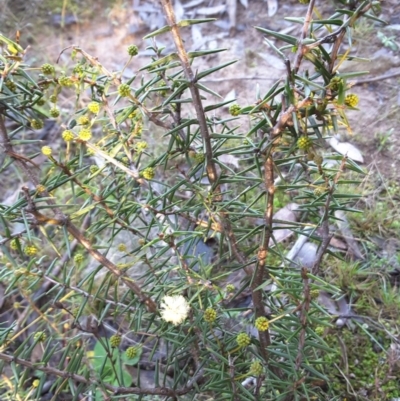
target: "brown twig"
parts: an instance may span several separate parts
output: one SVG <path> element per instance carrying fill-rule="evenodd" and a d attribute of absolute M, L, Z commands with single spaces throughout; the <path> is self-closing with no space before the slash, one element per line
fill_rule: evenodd
<path fill-rule="evenodd" d="M 40 371 L 50 375 L 60 377 L 80 383 L 86 383 L 84 384 L 99 386 L 98 381 L 94 379 L 87 378 L 81 375 L 62 370 L 48 366 L 43 366 L 40 364 L 31 362 L 27 360 L 0 352 L 0 359 L 9 363 L 14 363 L 31 369 Z M 176 397 L 188 393 L 193 386 L 188 385 L 180 389 L 176 390 L 171 388 L 165 387 L 146 388 L 140 387 L 118 387 L 107 384 L 103 382 L 100 386 L 109 391 L 114 395 L 129 394 L 141 394 L 158 395 L 172 397 Z"/>
<path fill-rule="evenodd" d="M 266 195 L 265 226 L 263 240 L 258 253 L 258 260 L 254 276 L 251 284 L 252 296 L 255 312 L 255 318 L 265 317 L 265 311 L 263 303 L 263 295 L 262 290 L 260 287 L 265 280 L 266 268 L 265 264 L 270 240 L 272 236 L 272 230 L 273 204 L 275 188 L 274 185 L 274 163 L 271 155 L 269 155 L 264 164 L 264 179 L 266 190 Z M 268 355 L 267 348 L 271 343 L 269 332 L 269 330 L 263 331 L 259 330 L 260 348 L 260 352 L 265 361 L 268 362 Z"/>
<path fill-rule="evenodd" d="M 378 82 L 384 80 L 394 78 L 400 76 L 400 71 L 398 71 L 393 73 L 381 75 L 379 76 L 361 80 L 357 80 L 353 85 L 360 85 L 374 82 Z"/>
<path fill-rule="evenodd" d="M 313 265 L 312 270 L 311 269 L 313 275 L 317 275 L 319 270 L 322 259 L 329 244 L 333 235 L 330 233 L 329 222 L 329 215 L 330 209 L 329 209 L 333 196 L 335 190 L 338 182 L 345 168 L 347 157 L 344 157 L 332 183 L 330 186 L 326 199 L 324 207 L 324 213 L 322 221 L 322 242 L 319 248 L 316 256 L 316 260 Z"/>
<path fill-rule="evenodd" d="M 303 42 L 307 37 L 310 24 L 312 19 L 312 15 L 315 3 L 315 0 L 310 0 L 308 7 L 307 13 L 305 17 L 304 22 L 298 47 L 295 58 L 293 70 L 294 73 L 297 73 L 300 67 L 302 60 L 304 56 L 308 51 L 308 47 Z"/>
<path fill-rule="evenodd" d="M 215 164 L 213 160 L 213 152 L 205 114 L 199 90 L 196 86 L 197 80 L 192 70 L 189 58 L 185 49 L 178 24 L 176 22 L 172 4 L 170 0 L 162 0 L 162 4 L 167 21 L 171 29 L 171 31 L 177 52 L 187 80 L 191 94 L 193 103 L 196 113 L 205 147 L 206 165 L 207 176 L 211 184 L 216 184 L 218 178 Z M 219 200 L 221 197 L 219 193 L 219 186 L 213 189 L 216 193 L 216 197 L 215 200 Z"/>
<path fill-rule="evenodd" d="M 304 266 L 301 271 L 301 275 L 303 282 L 303 295 L 304 299 L 301 305 L 300 314 L 299 321 L 300 319 L 300 324 L 302 328 L 299 335 L 298 351 L 295 363 L 296 365 L 296 370 L 299 370 L 302 362 L 302 358 L 305 341 L 306 335 L 307 321 L 307 317 L 309 309 L 311 304 L 310 281 L 308 277 L 308 271 Z"/>

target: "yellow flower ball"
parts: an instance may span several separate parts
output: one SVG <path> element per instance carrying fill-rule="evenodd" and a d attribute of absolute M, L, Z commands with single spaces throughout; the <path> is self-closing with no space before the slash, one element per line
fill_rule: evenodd
<path fill-rule="evenodd" d="M 303 136 L 299 138 L 297 142 L 298 148 L 302 150 L 307 150 L 311 147 L 312 143 L 311 139 L 307 136 Z"/>
<path fill-rule="evenodd" d="M 77 121 L 79 125 L 88 125 L 90 122 L 89 118 L 86 116 L 80 116 Z"/>
<path fill-rule="evenodd" d="M 120 335 L 114 334 L 116 335 L 114 335 L 110 337 L 110 341 L 111 347 L 115 348 L 119 346 L 121 344 L 121 340 L 122 340 Z"/>
<path fill-rule="evenodd" d="M 126 252 L 127 250 L 127 248 L 125 244 L 122 243 L 118 245 L 117 249 L 121 252 Z"/>
<path fill-rule="evenodd" d="M 60 113 L 59 109 L 55 107 L 51 109 L 50 112 L 49 111 L 51 117 L 55 118 L 59 117 Z"/>
<path fill-rule="evenodd" d="M 268 330 L 269 326 L 269 322 L 267 318 L 265 317 L 260 317 L 256 319 L 255 323 L 255 327 L 260 331 L 264 331 Z"/>
<path fill-rule="evenodd" d="M 43 155 L 47 156 L 51 156 L 52 152 L 52 149 L 48 146 L 43 146 L 41 150 Z"/>
<path fill-rule="evenodd" d="M 74 262 L 77 264 L 79 264 L 83 262 L 84 258 L 84 256 L 80 253 L 76 253 L 78 254 L 74 255 Z"/>
<path fill-rule="evenodd" d="M 58 79 L 58 83 L 62 86 L 68 87 L 73 85 L 73 80 L 69 77 L 67 77 L 63 76 Z"/>
<path fill-rule="evenodd" d="M 41 331 L 40 332 L 36 332 L 34 335 L 34 340 L 40 342 L 44 342 L 47 338 L 47 336 L 45 332 Z"/>
<path fill-rule="evenodd" d="M 251 340 L 248 334 L 244 333 L 239 333 L 237 336 L 236 340 L 239 347 L 243 348 L 249 346 L 251 342 Z"/>
<path fill-rule="evenodd" d="M 212 308 L 207 308 L 204 313 L 203 318 L 206 322 L 211 323 L 215 321 L 217 317 L 217 312 Z"/>
<path fill-rule="evenodd" d="M 232 284 L 228 284 L 226 287 L 226 291 L 229 293 L 233 293 L 235 290 L 235 286 Z"/>
<path fill-rule="evenodd" d="M 42 193 L 46 191 L 46 187 L 43 185 L 40 184 L 36 186 L 36 189 L 38 193 Z"/>
<path fill-rule="evenodd" d="M 121 97 L 128 97 L 130 95 L 131 89 L 129 85 L 127 84 L 121 84 L 118 88 L 118 92 Z"/>
<path fill-rule="evenodd" d="M 32 387 L 35 388 L 39 387 L 40 383 L 40 380 L 39 379 L 35 379 L 32 383 Z"/>
<path fill-rule="evenodd" d="M 143 141 L 140 141 L 136 143 L 135 147 L 138 152 L 141 152 L 147 148 L 148 146 L 147 142 Z"/>
<path fill-rule="evenodd" d="M 345 99 L 345 105 L 350 106 L 348 107 L 353 107 L 353 108 L 357 106 L 359 102 L 359 97 L 355 94 L 348 94 Z"/>
<path fill-rule="evenodd" d="M 256 376 L 260 376 L 263 372 L 263 367 L 260 361 L 255 361 L 251 364 L 249 373 L 252 375 Z"/>
<path fill-rule="evenodd" d="M 146 180 L 150 180 L 154 178 L 155 174 L 154 168 L 150 167 L 147 167 L 142 173 L 142 175 Z"/>
<path fill-rule="evenodd" d="M 98 102 L 92 101 L 94 102 L 90 102 L 87 107 L 88 107 L 88 110 L 94 114 L 98 114 L 100 110 L 100 104 Z"/>
<path fill-rule="evenodd" d="M 64 130 L 62 134 L 62 139 L 63 137 L 64 141 L 68 142 L 73 140 L 75 136 L 73 132 L 69 130 Z"/>
<path fill-rule="evenodd" d="M 42 73 L 46 75 L 50 75 L 55 73 L 55 67 L 53 65 L 46 63 L 41 66 Z"/>
<path fill-rule="evenodd" d="M 25 256 L 26 255 L 30 257 L 31 256 L 35 256 L 38 252 L 38 248 L 34 245 L 27 245 L 24 249 Z"/>
<path fill-rule="evenodd" d="M 79 131 L 78 135 L 79 139 L 86 142 L 87 141 L 91 139 L 92 135 L 90 129 L 83 129 Z"/>
<path fill-rule="evenodd" d="M 31 121 L 31 127 L 36 130 L 39 130 L 43 128 L 44 126 L 44 125 L 43 121 L 34 119 L 32 120 Z"/>
<path fill-rule="evenodd" d="M 234 104 L 229 107 L 229 113 L 233 116 L 238 116 L 240 114 L 241 108 L 238 104 Z"/>
<path fill-rule="evenodd" d="M 137 351 L 138 351 L 136 347 L 130 346 L 132 347 L 128 347 L 125 352 L 126 352 L 126 357 L 127 355 L 128 359 L 133 359 L 137 355 Z"/>

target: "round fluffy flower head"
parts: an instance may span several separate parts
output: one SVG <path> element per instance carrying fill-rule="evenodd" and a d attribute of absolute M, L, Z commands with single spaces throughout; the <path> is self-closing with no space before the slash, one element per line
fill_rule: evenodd
<path fill-rule="evenodd" d="M 353 108 L 357 106 L 359 102 L 359 97 L 355 94 L 348 94 L 345 99 L 345 104 L 350 107 L 354 107 Z"/>
<path fill-rule="evenodd" d="M 202 153 L 197 153 L 194 158 L 194 160 L 198 163 L 203 163 L 205 159 L 205 155 Z"/>
<path fill-rule="evenodd" d="M 44 124 L 42 120 L 38 120 L 34 119 L 32 120 L 31 121 L 31 125 L 33 129 L 38 130 L 43 128 Z"/>
<path fill-rule="evenodd" d="M 75 256 L 74 254 L 74 262 L 77 264 L 79 264 L 83 262 L 84 258 L 83 254 L 79 253 L 78 252 Z"/>
<path fill-rule="evenodd" d="M 328 86 L 334 91 L 337 92 L 339 89 L 341 84 L 343 84 L 343 79 L 341 77 L 337 76 L 336 76 L 332 78 Z"/>
<path fill-rule="evenodd" d="M 91 139 L 92 135 L 90 129 L 83 129 L 79 131 L 78 135 L 79 139 L 83 141 L 87 141 Z"/>
<path fill-rule="evenodd" d="M 100 109 L 100 104 L 97 102 L 93 101 L 89 103 L 88 106 L 87 105 L 89 111 L 95 114 L 99 113 Z"/>
<path fill-rule="evenodd" d="M 263 372 L 263 367 L 260 361 L 255 361 L 250 365 L 250 369 L 249 373 L 252 375 L 256 376 L 260 376 Z"/>
<path fill-rule="evenodd" d="M 43 74 L 48 75 L 54 74 L 55 72 L 55 67 L 52 65 L 48 63 L 41 65 L 41 70 Z"/>
<path fill-rule="evenodd" d="M 89 169 L 90 173 L 93 174 L 97 173 L 99 171 L 99 167 L 96 165 L 91 165 Z"/>
<path fill-rule="evenodd" d="M 186 300 L 182 295 L 174 295 L 172 296 L 165 296 L 162 300 L 160 306 L 161 310 L 160 312 L 162 319 L 173 324 L 174 326 L 181 324 L 187 317 L 190 310 L 190 306 Z"/>
<path fill-rule="evenodd" d="M 49 98 L 49 101 L 52 103 L 57 103 L 57 95 L 53 95 L 55 94 L 51 95 Z"/>
<path fill-rule="evenodd" d="M 10 242 L 10 247 L 12 250 L 16 250 L 18 249 L 18 245 L 19 241 L 17 238 L 13 238 Z"/>
<path fill-rule="evenodd" d="M 127 247 L 126 246 L 124 243 L 122 243 L 118 245 L 117 249 L 121 252 L 125 252 L 127 251 Z"/>
<path fill-rule="evenodd" d="M 40 383 L 40 380 L 39 379 L 35 379 L 32 383 L 32 387 L 35 388 L 39 387 Z"/>
<path fill-rule="evenodd" d="M 217 317 L 217 312 L 212 308 L 207 308 L 204 313 L 203 318 L 206 322 L 211 323 L 215 321 Z"/>
<path fill-rule="evenodd" d="M 55 107 L 51 109 L 50 112 L 50 116 L 54 118 L 57 118 L 60 114 L 60 112 L 58 108 Z"/>
<path fill-rule="evenodd" d="M 302 150 L 307 150 L 311 147 L 312 143 L 311 139 L 307 136 L 303 136 L 299 138 L 297 142 L 298 148 Z"/>
<path fill-rule="evenodd" d="M 130 56 L 132 57 L 137 55 L 138 53 L 138 47 L 135 45 L 130 45 L 127 50 L 129 55 Z"/>
<path fill-rule="evenodd" d="M 25 255 L 30 256 L 35 256 L 38 252 L 38 248 L 34 245 L 27 245 L 24 249 L 24 251 Z"/>
<path fill-rule="evenodd" d="M 115 348 L 119 346 L 121 343 L 121 336 L 116 334 L 110 337 L 110 341 L 111 347 Z"/>
<path fill-rule="evenodd" d="M 40 99 L 35 103 L 39 106 L 43 106 L 46 102 L 45 99 L 41 98 L 42 99 Z"/>
<path fill-rule="evenodd" d="M 320 293 L 321 292 L 317 289 L 314 289 L 310 291 L 310 293 L 311 299 L 315 299 L 318 298 L 318 297 Z"/>
<path fill-rule="evenodd" d="M 41 150 L 43 155 L 47 156 L 51 156 L 52 152 L 52 151 L 51 147 L 47 146 L 43 146 Z"/>
<path fill-rule="evenodd" d="M 233 293 L 235 290 L 235 286 L 232 284 L 228 284 L 226 287 L 226 291 L 229 293 Z"/>
<path fill-rule="evenodd" d="M 44 185 L 40 184 L 39 183 L 36 187 L 36 189 L 38 193 L 42 193 L 46 191 L 46 187 Z"/>
<path fill-rule="evenodd" d="M 143 178 L 147 179 L 145 180 L 150 180 L 154 178 L 155 174 L 154 168 L 150 167 L 149 167 L 145 169 L 144 170 L 142 173 Z"/>
<path fill-rule="evenodd" d="M 128 97 L 130 94 L 131 89 L 129 85 L 127 84 L 120 84 L 118 88 L 118 92 L 121 97 Z"/>
<path fill-rule="evenodd" d="M 6 82 L 5 80 L 5 85 L 11 92 L 15 92 L 16 88 L 17 88 L 16 84 L 12 81 L 11 80 L 7 80 Z"/>
<path fill-rule="evenodd" d="M 238 104 L 232 104 L 229 108 L 229 113 L 233 116 L 238 116 L 240 114 L 241 108 Z"/>
<path fill-rule="evenodd" d="M 239 333 L 237 336 L 236 340 L 239 347 L 243 348 L 249 346 L 251 342 L 251 340 L 248 334 L 246 333 Z"/>
<path fill-rule="evenodd" d="M 69 77 L 64 76 L 60 77 L 58 81 L 61 86 L 69 87 L 73 85 L 73 80 Z"/>
<path fill-rule="evenodd" d="M 132 346 L 126 349 L 126 355 L 128 359 L 134 359 L 137 354 L 137 348 Z"/>
<path fill-rule="evenodd" d="M 135 146 L 137 151 L 140 152 L 141 152 L 147 148 L 148 146 L 147 142 L 143 141 L 138 141 L 140 142 L 137 142 Z"/>
<path fill-rule="evenodd" d="M 79 125 L 88 125 L 90 124 L 90 120 L 87 116 L 83 115 L 85 116 L 80 116 L 77 121 Z"/>
<path fill-rule="evenodd" d="M 64 132 L 63 130 L 62 137 L 66 142 L 71 141 L 73 140 L 75 136 L 73 132 L 69 130 L 65 130 Z"/>
<path fill-rule="evenodd" d="M 45 332 L 41 331 L 34 333 L 34 340 L 39 342 L 43 342 L 45 341 L 47 337 Z"/>
<path fill-rule="evenodd" d="M 79 65 L 75 65 L 73 69 L 73 73 L 76 74 L 81 75 L 79 76 L 83 75 L 83 74 L 85 70 L 83 65 L 77 64 Z"/>
<path fill-rule="evenodd" d="M 268 330 L 269 326 L 269 322 L 267 318 L 265 317 L 260 317 L 256 319 L 255 323 L 255 327 L 260 331 L 264 331 Z"/>
<path fill-rule="evenodd" d="M 321 196 L 325 191 L 325 188 L 320 186 L 318 188 L 317 186 L 314 190 L 314 195 L 317 197 Z"/>

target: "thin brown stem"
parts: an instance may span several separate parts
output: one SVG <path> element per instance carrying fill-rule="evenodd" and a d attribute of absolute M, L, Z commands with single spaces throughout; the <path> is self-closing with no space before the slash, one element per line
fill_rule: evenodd
<path fill-rule="evenodd" d="M 302 60 L 304 56 L 308 50 L 307 46 L 303 43 L 304 41 L 307 37 L 310 24 L 312 19 L 312 15 L 315 3 L 315 0 L 311 0 L 308 6 L 307 14 L 306 14 L 299 43 L 295 58 L 293 72 L 297 73 L 300 67 Z"/>
<path fill-rule="evenodd" d="M 193 103 L 199 123 L 201 135 L 202 135 L 205 147 L 206 163 L 207 176 L 211 184 L 215 184 L 218 178 L 215 164 L 213 160 L 213 152 L 211 144 L 211 140 L 208 128 L 204 110 L 199 90 L 196 86 L 196 78 L 191 67 L 190 61 L 184 46 L 180 31 L 180 27 L 176 22 L 172 4 L 170 0 L 162 0 L 162 3 L 167 21 L 171 29 L 171 31 L 177 52 L 187 80 L 191 94 Z M 217 192 L 215 200 L 219 200 L 220 196 L 218 193 L 220 188 L 214 188 L 214 191 Z"/>
<path fill-rule="evenodd" d="M 54 375 L 60 377 L 80 383 L 86 383 L 84 384 L 99 386 L 97 380 L 89 378 L 73 373 L 48 366 L 42 366 L 38 363 L 34 363 L 24 359 L 16 357 L 0 352 L 0 360 L 24 366 L 33 370 L 37 370 L 50 375 Z M 185 394 L 192 389 L 188 386 L 187 386 L 179 390 L 175 390 L 167 387 L 143 388 L 135 387 L 118 387 L 107 384 L 103 382 L 101 386 L 115 395 L 124 394 L 141 394 L 158 395 L 172 397 Z"/>
<path fill-rule="evenodd" d="M 255 318 L 261 317 L 265 317 L 265 309 L 263 303 L 263 295 L 262 290 L 260 287 L 265 280 L 266 270 L 265 264 L 268 253 L 269 244 L 272 237 L 273 209 L 274 194 L 275 190 L 274 183 L 274 163 L 271 155 L 269 155 L 264 164 L 265 171 L 264 176 L 267 198 L 266 200 L 267 204 L 265 212 L 265 226 L 263 240 L 258 252 L 258 260 L 253 280 L 251 285 L 252 291 L 252 296 L 255 312 Z M 260 351 L 265 361 L 268 361 L 268 355 L 267 348 L 271 343 L 269 331 L 259 331 L 260 347 Z"/>

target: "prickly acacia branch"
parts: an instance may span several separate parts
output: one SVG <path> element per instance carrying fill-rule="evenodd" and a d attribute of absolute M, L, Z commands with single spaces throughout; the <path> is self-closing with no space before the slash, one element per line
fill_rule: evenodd
<path fill-rule="evenodd" d="M 252 294 L 256 318 L 265 316 L 265 309 L 264 309 L 262 289 L 260 287 L 265 280 L 266 270 L 265 262 L 268 254 L 269 244 L 272 237 L 273 202 L 275 189 L 274 184 L 274 163 L 271 155 L 269 155 L 264 164 L 264 179 L 266 190 L 266 207 L 264 215 L 265 225 L 263 239 L 262 243 L 258 252 L 258 261 L 252 284 Z M 260 345 L 260 351 L 266 362 L 268 359 L 268 353 L 267 348 L 271 343 L 269 332 L 269 330 L 264 331 L 259 331 Z"/>
<path fill-rule="evenodd" d="M 186 51 L 183 42 L 180 32 L 180 28 L 176 21 L 172 5 L 170 0 L 162 0 L 165 15 L 170 28 L 178 55 L 188 83 L 192 98 L 205 148 L 206 164 L 207 175 L 210 183 L 214 185 L 213 192 L 213 201 L 222 202 L 222 196 L 220 192 L 220 187 L 217 183 L 219 178 L 217 172 L 216 165 L 213 159 L 213 153 L 211 139 L 209 132 L 204 109 L 198 87 L 196 85 L 196 78 L 194 74 Z M 237 242 L 228 217 L 222 210 L 220 214 L 224 231 L 229 241 L 235 257 L 240 263 L 245 264 L 245 259 L 242 253 L 237 246 Z M 246 274 L 252 274 L 251 269 L 245 268 Z"/>
<path fill-rule="evenodd" d="M 77 382 L 104 388 L 109 391 L 114 395 L 132 394 L 143 395 L 147 394 L 150 395 L 157 395 L 171 397 L 175 397 L 183 395 L 189 392 L 192 388 L 194 384 L 193 380 L 186 386 L 181 389 L 176 390 L 171 388 L 165 387 L 146 388 L 114 386 L 102 382 L 100 386 L 97 380 L 84 377 L 84 376 L 47 366 L 42 366 L 38 363 L 34 363 L 24 359 L 16 357 L 0 352 L 0 359 L 11 364 L 15 364 L 27 367 L 31 369 L 40 371 L 45 373 Z M 198 379 L 196 376 L 194 379 Z"/>
<path fill-rule="evenodd" d="M 91 243 L 56 205 L 54 201 L 46 191 L 46 201 L 50 206 L 56 218 L 50 218 L 44 215 L 37 210 L 29 195 L 27 188 L 24 192 L 28 205 L 27 211 L 32 214 L 38 224 L 48 224 L 48 223 L 65 226 L 70 234 L 85 248 L 90 255 L 109 270 L 117 277 L 121 279 L 138 297 L 146 306 L 149 311 L 155 313 L 157 310 L 157 305 L 152 299 L 145 295 L 140 287 L 125 276 L 123 272 L 113 263 L 93 247 Z M 3 110 L 0 109 L 0 144 L 3 148 L 6 154 L 11 154 L 15 153 L 7 135 L 7 131 L 5 126 Z M 36 187 L 39 185 L 39 180 L 23 159 L 14 157 L 16 163 Z"/>
<path fill-rule="evenodd" d="M 167 21 L 170 27 L 173 38 L 181 64 L 184 70 L 185 75 L 189 85 L 193 103 L 199 123 L 201 134 L 203 138 L 205 147 L 206 163 L 207 176 L 211 184 L 215 185 L 218 180 L 217 170 L 213 158 L 213 152 L 205 114 L 199 90 L 196 86 L 196 78 L 191 67 L 188 55 L 184 47 L 183 41 L 180 32 L 180 28 L 176 22 L 172 4 L 170 0 L 162 0 L 162 3 Z M 220 199 L 219 188 L 213 188 L 216 193 L 216 200 Z"/>

